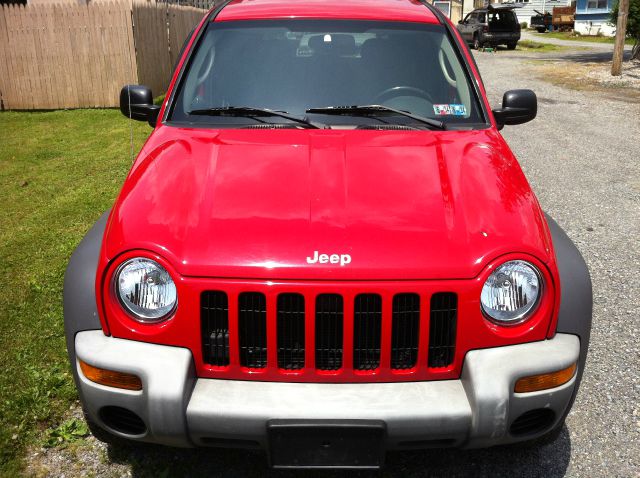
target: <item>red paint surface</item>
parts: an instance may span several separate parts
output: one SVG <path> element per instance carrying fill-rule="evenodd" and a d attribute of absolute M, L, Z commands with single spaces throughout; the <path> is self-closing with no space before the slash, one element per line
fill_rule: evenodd
<path fill-rule="evenodd" d="M 296 381 L 387 381 L 457 378 L 468 350 L 541 340 L 554 334 L 559 300 L 559 281 L 549 232 L 538 203 L 518 163 L 495 126 L 479 131 L 263 130 L 216 130 L 177 128 L 159 124 L 142 149 L 115 204 L 105 233 L 96 283 L 103 330 L 117 337 L 188 347 L 194 355 L 197 372 L 202 377 Z M 298 292 L 305 296 L 310 331 L 314 298 L 320 293 L 341 293 L 345 303 L 345 365 L 338 373 L 313 370 L 313 333 L 307 336 L 307 368 L 300 372 L 278 371 L 275 361 L 275 306 L 277 293 Z M 351 370 L 353 299 L 359 293 L 379 293 L 383 300 L 383 322 L 389 320 L 392 295 L 404 292 L 419 293 L 423 310 L 420 337 L 419 366 L 409 371 L 392 371 L 389 366 L 388 336 L 383 337 L 381 368 L 370 373 Z M 232 353 L 230 367 L 212 367 L 202 363 L 199 296 L 204 290 L 223 290 L 229 294 L 230 327 L 237 316 L 237 293 L 262 291 L 267 297 L 269 366 L 262 371 L 242 369 L 236 352 Z M 124 259 L 141 254 L 161 261 L 177 282 L 179 305 L 173 318 L 159 325 L 139 325 L 124 312 L 113 295 L 111 274 Z M 541 269 L 545 281 L 543 299 L 530 320 L 515 327 L 499 327 L 486 320 L 480 311 L 479 294 L 486 277 L 499 264 L 514 257 L 532 261 Z M 416 2 L 387 0 L 360 2 L 286 2 L 278 0 L 235 1 L 217 17 L 222 20 L 271 16 L 291 15 L 321 17 L 371 18 L 412 21 L 436 21 L 428 9 Z M 455 363 L 447 369 L 426 368 L 429 297 L 436 292 L 456 292 L 460 298 Z M 306 258 L 314 253 L 351 254 L 351 264 L 307 264 Z M 473 68 L 484 102 L 488 104 L 478 72 Z"/>
<path fill-rule="evenodd" d="M 500 346 L 544 339 L 554 307 L 555 297 L 552 276 L 544 265 L 532 257 L 520 254 L 510 254 L 492 261 L 477 278 L 468 280 L 396 281 L 300 281 L 198 278 L 180 276 L 169 262 L 156 254 L 138 250 L 125 253 L 109 268 L 102 292 L 109 299 L 104 302 L 113 336 L 190 348 L 193 354 L 197 373 L 200 377 L 252 380 L 311 382 L 338 382 L 405 381 L 451 379 L 459 376 L 466 352 L 475 349 Z M 279 293 L 299 293 L 305 297 L 307 331 L 313 330 L 315 318 L 312 310 L 316 295 L 327 293 L 341 294 L 344 299 L 344 350 L 343 367 L 337 371 L 319 371 L 314 368 L 314 335 L 306 334 L 306 368 L 300 371 L 285 371 L 277 368 L 276 344 L 276 298 Z M 391 370 L 390 365 L 390 334 L 383 335 L 380 367 L 373 371 L 358 371 L 352 369 L 353 303 L 356 295 L 362 293 L 374 293 L 382 296 L 383 330 L 390 330 L 390 326 L 384 327 L 384 321 L 390 319 L 393 294 L 407 292 L 420 294 L 421 314 L 418 365 L 411 370 Z M 163 264 L 176 280 L 179 302 L 177 310 L 172 318 L 158 325 L 142 325 L 130 318 L 121 308 L 114 295 L 112 274 L 122 260 L 137 256 L 151 257 Z M 481 288 L 489 274 L 502 262 L 517 258 L 529 260 L 538 266 L 543 274 L 547 290 L 531 319 L 522 324 L 508 328 L 496 326 L 484 318 L 480 310 L 479 300 Z M 262 292 L 267 298 L 267 332 L 268 366 L 263 369 L 248 369 L 240 365 L 237 338 L 237 298 L 241 292 Z M 203 363 L 200 324 L 200 294 L 208 290 L 223 290 L 229 295 L 229 315 L 231 350 L 231 364 L 226 367 L 215 367 Z M 445 368 L 427 368 L 427 351 L 429 339 L 429 304 L 432 293 L 453 291 L 458 294 L 458 315 L 456 351 L 453 365 Z"/>
<path fill-rule="evenodd" d="M 136 162 L 113 209 L 104 253 L 110 259 L 129 249 L 147 249 L 163 255 L 183 276 L 271 279 L 337 280 L 406 279 L 467 279 L 475 277 L 490 260 L 508 252 L 523 252 L 549 261 L 549 246 L 539 206 L 524 176 L 501 136 L 496 131 L 406 132 L 287 130 L 196 130 L 161 126 L 154 132 Z M 307 265 L 306 258 L 316 252 L 352 255 L 350 265 L 328 264 Z"/>
<path fill-rule="evenodd" d="M 438 23 L 434 14 L 421 3 L 415 0 L 306 0 L 302 1 L 282 0 L 235 0 L 222 10 L 215 21 L 253 20 L 293 18 L 373 20 L 400 21 L 430 23 Z"/>

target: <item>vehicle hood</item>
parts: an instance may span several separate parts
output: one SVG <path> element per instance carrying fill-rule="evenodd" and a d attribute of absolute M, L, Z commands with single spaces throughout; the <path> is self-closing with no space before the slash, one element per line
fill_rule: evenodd
<path fill-rule="evenodd" d="M 162 126 L 153 133 L 138 158 L 115 205 L 105 237 L 104 250 L 109 260 L 130 249 L 144 249 L 160 254 L 185 276 L 273 279 L 451 279 L 474 278 L 489 261 L 505 253 L 522 252 L 548 262 L 551 245 L 539 205 L 518 164 L 500 134 L 492 130 L 443 132 L 286 130 L 203 130 Z M 307 263 L 307 257 L 314 258 L 315 253 L 350 257 L 350 263 Z"/>

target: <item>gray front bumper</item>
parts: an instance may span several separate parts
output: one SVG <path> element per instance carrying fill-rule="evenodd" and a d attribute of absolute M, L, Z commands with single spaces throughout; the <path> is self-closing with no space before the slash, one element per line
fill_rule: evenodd
<path fill-rule="evenodd" d="M 483 447 L 529 439 L 535 436 L 513 437 L 508 432 L 511 423 L 524 412 L 541 408 L 553 409 L 557 421 L 563 416 L 574 391 L 576 376 L 562 386 L 539 392 L 519 394 L 513 392 L 515 381 L 521 377 L 564 369 L 579 360 L 580 344 L 577 336 L 559 333 L 552 340 L 472 351 L 466 355 L 461 378 L 457 380 L 422 382 L 352 384 L 313 384 L 199 379 L 195 377 L 191 352 L 186 349 L 105 337 L 101 331 L 78 332 L 75 341 L 77 358 L 97 367 L 136 374 L 143 380 L 143 391 L 133 392 L 102 386 L 90 381 L 77 369 L 85 410 L 96 423 L 115 434 L 142 441 L 185 447 L 215 445 L 258 446 L 267 448 L 267 421 L 274 419 L 383 420 L 387 426 L 386 449 L 435 446 Z M 124 435 L 109 428 L 100 418 L 100 409 L 106 406 L 119 406 L 135 412 L 147 425 L 147 433 L 136 436 Z"/>

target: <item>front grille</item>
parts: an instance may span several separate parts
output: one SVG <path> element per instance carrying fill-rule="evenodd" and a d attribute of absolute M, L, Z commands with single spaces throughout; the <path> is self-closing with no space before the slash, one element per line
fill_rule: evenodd
<path fill-rule="evenodd" d="M 456 338 L 457 304 L 457 295 L 453 293 L 435 293 L 431 299 L 430 317 L 429 362 L 429 367 L 447 367 L 453 363 L 454 357 Z"/>
<path fill-rule="evenodd" d="M 420 311 L 420 298 L 417 294 L 410 293 L 406 294 L 399 294 L 393 297 L 391 367 L 394 369 L 409 369 L 414 367 L 417 361 L 419 333 Z"/>
<path fill-rule="evenodd" d="M 264 368 L 267 364 L 267 335 L 266 312 L 266 299 L 264 295 L 260 293 L 242 293 L 239 297 L 239 309 L 238 313 L 239 321 L 240 349 L 240 362 L 242 366 L 250 368 Z"/>
<path fill-rule="evenodd" d="M 278 367 L 282 369 L 291 370 L 304 369 L 305 359 L 305 310 L 304 297 L 299 294 L 280 294 L 277 300 L 277 332 L 278 354 Z"/>
<path fill-rule="evenodd" d="M 305 375 L 316 370 L 320 373 L 340 373 L 344 378 L 349 371 L 369 374 L 412 373 L 440 373 L 449 369 L 455 360 L 458 299 L 456 293 L 442 292 L 424 296 L 417 293 L 401 293 L 383 296 L 376 293 L 353 294 L 344 298 L 341 294 L 327 293 L 318 295 L 289 292 L 267 296 L 258 292 L 243 292 L 236 295 L 219 291 L 206 291 L 201 294 L 201 322 L 203 362 L 208 365 L 236 370 L 240 367 L 267 372 L 267 380 L 276 370 L 290 371 Z M 272 312 L 274 319 L 267 320 L 267 306 L 273 299 Z"/>
<path fill-rule="evenodd" d="M 228 316 L 228 300 L 227 296 L 224 292 L 216 291 L 207 291 L 202 294 L 201 301 L 201 323 L 203 342 L 203 357 L 205 363 L 217 366 L 225 366 L 229 365 L 229 339 Z"/>
<path fill-rule="evenodd" d="M 378 368 L 380 364 L 381 327 L 382 323 L 382 301 L 380 296 L 375 294 L 361 294 L 356 297 L 354 307 L 354 326 L 353 355 L 354 369 L 359 370 L 372 370 Z"/>
<path fill-rule="evenodd" d="M 337 370 L 342 367 L 343 349 L 343 300 L 342 296 L 334 294 L 324 294 L 317 297 L 316 304 L 316 327 L 315 331 L 316 339 L 316 351 L 315 356 L 316 368 L 320 370 Z"/>

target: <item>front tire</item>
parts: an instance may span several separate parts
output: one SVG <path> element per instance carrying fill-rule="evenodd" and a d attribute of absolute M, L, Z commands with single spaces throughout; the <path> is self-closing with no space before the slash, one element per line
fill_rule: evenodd
<path fill-rule="evenodd" d="M 480 40 L 479 36 L 476 33 L 473 38 L 473 47 L 475 50 L 479 50 L 483 47 L 483 43 Z"/>
<path fill-rule="evenodd" d="M 515 50 L 517 46 L 517 42 L 507 43 L 507 49 L 510 50 Z"/>

